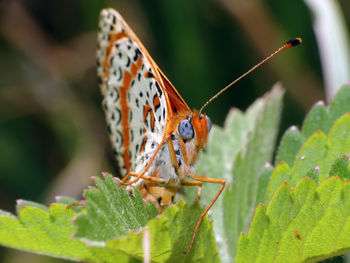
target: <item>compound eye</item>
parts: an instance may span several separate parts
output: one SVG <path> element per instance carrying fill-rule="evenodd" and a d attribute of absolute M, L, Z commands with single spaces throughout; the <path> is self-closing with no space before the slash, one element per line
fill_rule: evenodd
<path fill-rule="evenodd" d="M 191 120 L 186 119 L 182 119 L 184 120 L 181 120 L 178 126 L 178 131 L 180 135 L 184 140 L 188 140 L 193 138 L 194 136 L 194 132 L 193 127 L 190 121 Z"/>
<path fill-rule="evenodd" d="M 209 117 L 208 116 L 204 116 L 206 117 L 207 127 L 208 133 L 209 133 L 212 127 L 212 123 Z"/>

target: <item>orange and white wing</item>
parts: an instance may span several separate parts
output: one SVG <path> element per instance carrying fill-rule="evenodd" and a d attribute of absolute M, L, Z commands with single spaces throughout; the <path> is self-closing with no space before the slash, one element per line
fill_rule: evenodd
<path fill-rule="evenodd" d="M 106 9 L 101 11 L 98 36 L 97 63 L 97 68 L 100 88 L 103 96 L 103 107 L 105 112 L 108 129 L 116 157 L 123 175 L 136 169 L 138 157 L 145 151 L 145 147 L 154 147 L 148 144 L 149 134 L 154 134 L 163 136 L 165 130 L 168 111 L 167 103 L 168 97 L 158 70 L 153 61 L 143 46 L 128 26 L 119 13 L 112 9 Z M 146 159 L 150 158 L 147 154 L 143 154 Z"/>

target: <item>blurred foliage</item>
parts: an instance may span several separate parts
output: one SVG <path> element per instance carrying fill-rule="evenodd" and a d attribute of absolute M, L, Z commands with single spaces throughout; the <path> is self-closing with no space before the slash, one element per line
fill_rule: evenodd
<path fill-rule="evenodd" d="M 205 109 L 214 123 L 222 125 L 224 118 L 231 107 L 237 107 L 243 110 L 279 80 L 287 90 L 281 132 L 293 124 L 300 125 L 305 113 L 316 101 L 324 98 L 323 79 L 317 45 L 312 26 L 312 16 L 303 1 L 251 0 L 204 0 L 186 1 L 137 0 L 109 1 L 105 0 L 75 1 L 6 0 L 0 2 L 0 201 L 0 208 L 10 212 L 16 199 L 21 198 L 47 203 L 53 202 L 55 195 L 65 195 L 80 198 L 82 189 L 90 182 L 89 176 L 95 175 L 101 171 L 108 171 L 118 175 L 118 170 L 113 161 L 100 105 L 101 99 L 96 81 L 95 62 L 96 32 L 99 12 L 104 7 L 110 6 L 116 8 L 134 30 L 191 108 L 198 108 L 216 92 L 277 48 L 287 40 L 299 36 L 303 38 L 303 45 L 281 55 L 247 77 Z M 0 248 L 0 262 L 21 262 L 23 257 L 29 262 L 49 262 L 54 260 L 42 257 L 23 255 Z M 347 23 L 350 27 L 350 5 L 348 0 L 339 0 Z"/>

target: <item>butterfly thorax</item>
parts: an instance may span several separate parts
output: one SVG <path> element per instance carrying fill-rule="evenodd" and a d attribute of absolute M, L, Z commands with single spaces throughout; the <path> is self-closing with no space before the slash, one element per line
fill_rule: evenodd
<path fill-rule="evenodd" d="M 161 178 L 165 181 L 165 185 L 177 186 L 186 179 L 187 176 L 193 173 L 193 167 L 202 148 L 206 146 L 208 133 L 210 131 L 211 125 L 209 118 L 204 115 L 200 115 L 196 113 L 180 113 L 172 115 L 167 121 L 167 126 L 164 135 L 156 132 L 148 132 L 146 135 L 146 139 L 145 150 L 136 161 L 136 173 L 139 173 L 143 171 L 149 162 L 152 155 L 154 155 L 157 148 L 162 143 L 159 150 L 146 174 L 150 176 Z"/>

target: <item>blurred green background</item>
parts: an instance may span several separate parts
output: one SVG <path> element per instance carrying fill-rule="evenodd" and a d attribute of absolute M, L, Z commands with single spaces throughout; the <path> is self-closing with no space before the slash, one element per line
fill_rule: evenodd
<path fill-rule="evenodd" d="M 281 81 L 286 91 L 285 102 L 280 133 L 291 125 L 300 126 L 306 113 L 316 101 L 325 99 L 325 75 L 322 67 L 319 50 L 320 42 L 314 34 L 313 23 L 315 16 L 303 0 L 179 0 L 175 1 L 147 0 L 102 1 L 98 0 L 54 0 L 50 1 L 34 0 L 2 0 L 0 4 L 0 209 L 14 212 L 16 200 L 20 198 L 48 204 L 54 201 L 56 195 L 66 195 L 80 199 L 82 191 L 90 182 L 90 177 L 106 170 L 118 175 L 118 168 L 113 162 L 101 107 L 101 98 L 96 79 L 95 58 L 96 34 L 99 12 L 103 7 L 115 7 L 137 34 L 155 60 L 177 89 L 191 108 L 198 108 L 215 93 L 291 38 L 302 37 L 303 44 L 280 55 L 244 79 L 207 107 L 206 111 L 215 124 L 222 125 L 229 108 L 235 107 L 245 110 L 252 102 L 270 89 L 277 81 Z M 33 255 L 0 247 L 0 262 L 64 262 L 46 257 Z M 344 16 L 343 27 L 350 28 L 350 1 L 339 0 L 339 7 Z"/>

